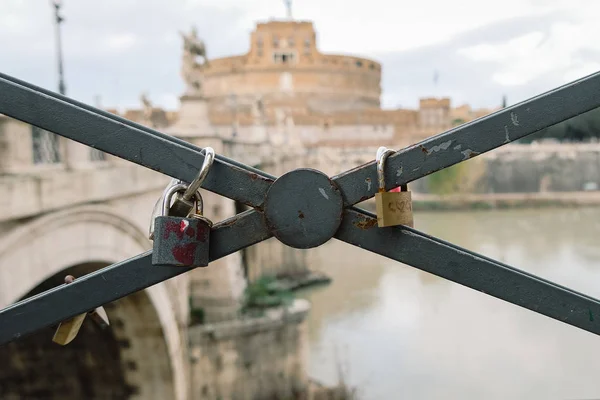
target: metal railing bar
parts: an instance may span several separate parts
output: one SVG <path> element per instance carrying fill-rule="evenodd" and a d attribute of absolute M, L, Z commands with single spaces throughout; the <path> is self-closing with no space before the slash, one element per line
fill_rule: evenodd
<path fill-rule="evenodd" d="M 442 169 L 446 168 L 484 153 L 596 108 L 600 106 L 600 73 L 596 73 L 465 124 L 406 148 L 398 151 L 387 159 L 385 175 L 387 189 L 398 187 Z M 375 162 L 371 162 L 332 177 L 342 192 L 346 206 L 358 203 L 374 196 L 377 191 L 377 175 Z"/>
<path fill-rule="evenodd" d="M 9 116 L 141 165 L 190 183 L 197 175 L 204 158 L 201 151 L 184 146 L 151 133 L 130 126 L 116 120 L 82 108 L 51 96 L 36 91 L 7 80 L 0 78 L 0 112 Z M 262 205 L 265 194 L 273 180 L 269 178 L 232 165 L 220 160 L 215 160 L 204 183 L 203 188 L 254 207 Z"/>
<path fill-rule="evenodd" d="M 178 138 L 161 132 L 122 117 L 91 106 L 55 92 L 37 86 L 30 83 L 8 75 L 4 74 L 0 72 L 0 77 L 7 80 L 30 89 L 55 98 L 76 106 L 85 110 L 95 113 L 122 123 L 129 126 L 143 131 L 162 138 L 193 150 L 199 151 L 203 149 L 184 140 Z M 275 177 L 256 168 L 244 164 L 219 154 L 215 154 L 215 158 L 230 164 L 274 180 Z"/>
<path fill-rule="evenodd" d="M 378 228 L 376 215 L 357 209 L 345 209 L 342 224 L 335 237 L 340 240 L 411 266 L 497 298 L 593 333 L 600 335 L 600 301 L 557 284 L 538 277 L 407 227 Z"/>
<path fill-rule="evenodd" d="M 130 259 L 104 268 L 79 278 L 70 284 L 59 286 L 16 303 L 0 311 L 0 345 L 14 340 L 43 328 L 88 311 L 191 270 L 193 268 L 181 267 L 164 267 L 151 265 L 151 250 Z M 210 244 L 210 261 L 216 260 L 271 237 L 269 232 L 261 215 L 253 210 L 249 210 L 217 224 L 211 229 Z"/>

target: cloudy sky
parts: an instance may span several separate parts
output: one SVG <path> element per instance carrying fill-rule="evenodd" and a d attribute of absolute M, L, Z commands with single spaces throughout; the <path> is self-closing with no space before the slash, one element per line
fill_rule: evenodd
<path fill-rule="evenodd" d="M 511 104 L 600 70 L 600 24 L 596 22 L 600 11 L 600 1 L 594 0 L 359 0 L 294 0 L 293 17 L 315 21 L 321 51 L 362 55 L 374 58 L 383 64 L 382 101 L 385 107 L 415 107 L 420 96 L 451 96 L 454 104 L 467 102 L 476 107 L 498 106 L 504 93 Z M 68 95 L 88 103 L 122 107 L 138 106 L 140 93 L 147 92 L 154 103 L 176 109 L 183 86 L 179 76 L 181 41 L 178 32 L 195 24 L 208 47 L 209 58 L 243 53 L 249 48 L 249 34 L 255 22 L 285 17 L 284 0 L 63 0 L 63 42 Z M 1 0 L 0 5 L 0 71 L 51 89 L 57 87 L 53 10 L 49 0 Z M 434 71 L 438 71 L 438 84 L 434 85 Z"/>

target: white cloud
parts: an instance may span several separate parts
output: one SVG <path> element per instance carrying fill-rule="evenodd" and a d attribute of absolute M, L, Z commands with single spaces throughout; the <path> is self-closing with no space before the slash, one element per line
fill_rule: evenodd
<path fill-rule="evenodd" d="M 564 20 L 555 22 L 543 33 L 538 31 L 510 39 L 501 43 L 484 43 L 461 49 L 457 52 L 473 61 L 495 63 L 492 79 L 503 86 L 520 86 L 525 85 L 547 74 L 558 74 L 562 80 L 556 84 L 562 84 L 599 70 L 597 62 L 591 62 L 583 55 L 587 51 L 600 52 L 600 42 L 593 39 L 600 36 L 600 26 L 595 19 L 600 12 L 600 2 L 588 2 L 582 7 L 577 7 L 577 4 L 570 3 L 568 8 L 562 9 Z M 562 7 L 565 3 L 559 1 L 556 5 Z"/>
<path fill-rule="evenodd" d="M 600 62 L 585 62 L 571 68 L 564 73 L 563 78 L 564 82 L 570 82 L 600 71 Z"/>
<path fill-rule="evenodd" d="M 104 42 L 108 50 L 111 50 L 119 52 L 127 50 L 131 48 L 136 44 L 137 40 L 136 34 L 128 33 L 123 33 L 121 34 L 112 34 L 107 37 Z"/>
<path fill-rule="evenodd" d="M 347 52 L 371 55 L 383 52 L 399 51 L 447 41 L 458 34 L 499 21 L 548 11 L 554 8 L 548 6 L 536 7 L 526 0 L 504 0 L 500 2 L 488 2 L 483 8 L 481 0 L 458 0 L 450 1 L 430 0 L 408 1 L 372 0 L 366 1 L 336 0 L 303 0 L 294 2 L 293 13 L 295 18 L 313 20 L 317 28 L 322 49 L 329 52 Z M 285 16 L 283 1 L 275 0 L 238 1 L 234 0 L 203 0 L 203 3 L 225 8 L 230 7 L 242 7 L 247 13 L 244 22 L 246 29 L 251 29 L 256 19 L 265 20 L 272 16 L 280 18 Z"/>
<path fill-rule="evenodd" d="M 294 18 L 314 21 L 321 51 L 358 54 L 384 61 L 383 104 L 414 106 L 419 96 L 448 95 L 460 102 L 467 102 L 477 106 L 496 106 L 505 92 L 511 100 L 535 94 L 542 88 L 548 89 L 595 70 L 600 32 L 595 20 L 600 13 L 600 3 L 589 0 L 506 0 L 502 1 L 456 0 L 451 2 L 435 0 L 344 0 L 297 0 L 293 6 Z M 142 6 L 136 0 L 105 0 L 101 2 L 65 2 L 62 13 L 66 19 L 62 29 L 68 94 L 84 101 L 93 102 L 94 95 L 101 95 L 105 105 L 139 104 L 139 93 L 146 91 L 155 103 L 171 107 L 183 88 L 179 72 L 181 41 L 178 32 L 196 23 L 200 36 L 207 42 L 209 57 L 219 57 L 244 52 L 249 47 L 249 34 L 256 22 L 285 16 L 284 1 L 277 0 L 146 0 Z M 56 88 L 56 69 L 53 12 L 48 1 L 3 0 L 0 15 L 0 41 L 3 45 L 0 68 L 4 72 L 49 88 Z M 440 84 L 433 88 L 432 79 L 434 69 L 440 70 Z M 529 30 L 523 21 L 537 25 Z"/>

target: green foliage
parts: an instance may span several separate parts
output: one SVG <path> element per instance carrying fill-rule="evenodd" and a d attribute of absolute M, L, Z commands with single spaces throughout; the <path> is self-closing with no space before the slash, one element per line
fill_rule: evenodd
<path fill-rule="evenodd" d="M 192 299 L 191 297 L 187 300 L 189 301 L 190 317 L 190 323 L 193 325 L 199 324 L 203 324 L 204 322 L 205 317 L 205 313 L 203 308 L 194 308 L 193 304 L 192 303 Z"/>
<path fill-rule="evenodd" d="M 197 308 L 195 309 L 191 309 L 190 312 L 191 316 L 192 324 L 202 324 L 204 323 L 205 313 L 203 308 Z"/>
<path fill-rule="evenodd" d="M 455 193 L 459 191 L 461 182 L 466 172 L 465 162 L 463 162 L 436 172 L 427 177 L 427 183 L 428 189 L 431 194 L 443 195 Z"/>
<path fill-rule="evenodd" d="M 452 121 L 452 127 L 464 124 L 466 121 L 464 119 L 460 118 L 457 118 Z"/>
<path fill-rule="evenodd" d="M 260 311 L 270 307 L 286 306 L 292 303 L 294 298 L 293 293 L 290 291 L 282 288 L 274 277 L 270 276 L 264 276 L 253 282 L 248 284 L 245 291 L 244 304 L 242 312 L 246 313 L 254 311 Z"/>

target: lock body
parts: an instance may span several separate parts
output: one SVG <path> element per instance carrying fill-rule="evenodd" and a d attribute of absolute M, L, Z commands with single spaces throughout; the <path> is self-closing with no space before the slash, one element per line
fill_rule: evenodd
<path fill-rule="evenodd" d="M 410 191 L 402 191 L 400 192 L 378 192 L 375 196 L 377 220 L 379 227 L 385 227 L 399 225 L 403 225 L 411 227 L 414 227 L 412 207 L 412 199 Z"/>
<path fill-rule="evenodd" d="M 64 346 L 71 342 L 77 335 L 82 325 L 87 313 L 83 313 L 61 322 L 54 335 L 53 340 L 56 343 Z"/>
<path fill-rule="evenodd" d="M 152 264 L 157 265 L 199 267 L 207 266 L 209 262 L 209 240 L 211 224 L 207 219 L 191 217 L 186 218 L 171 216 L 158 216 L 155 221 L 155 226 L 152 259 Z"/>

